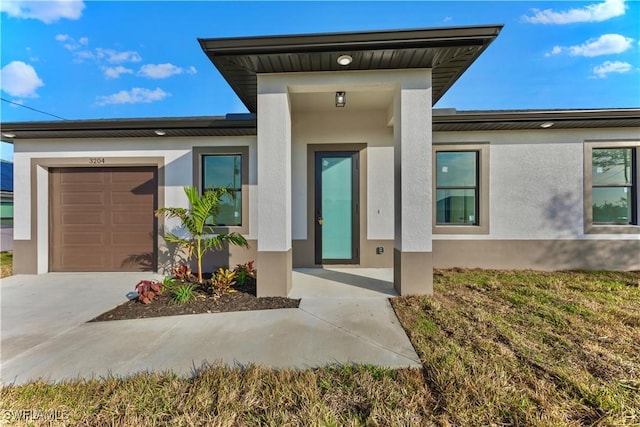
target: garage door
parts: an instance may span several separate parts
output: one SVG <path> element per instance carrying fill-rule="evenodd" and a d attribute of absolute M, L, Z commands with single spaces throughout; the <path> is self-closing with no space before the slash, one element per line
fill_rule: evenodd
<path fill-rule="evenodd" d="M 157 169 L 153 167 L 126 167 L 120 168 L 66 168 L 50 169 L 50 271 L 156 271 L 156 220 L 154 214 L 157 204 Z"/>

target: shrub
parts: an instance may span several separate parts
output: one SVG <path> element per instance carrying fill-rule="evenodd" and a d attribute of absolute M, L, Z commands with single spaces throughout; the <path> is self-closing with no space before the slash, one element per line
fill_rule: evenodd
<path fill-rule="evenodd" d="M 190 282 L 194 281 L 194 277 L 192 271 L 190 267 L 184 264 L 181 264 L 173 269 L 173 274 L 175 278 L 184 283 L 186 282 Z"/>
<path fill-rule="evenodd" d="M 250 261 L 244 264 L 239 264 L 235 267 L 234 271 L 236 274 L 236 280 L 238 284 L 243 285 L 249 277 L 256 279 L 256 270 L 254 267 L 254 261 Z"/>
<path fill-rule="evenodd" d="M 148 304 L 159 295 L 162 293 L 161 283 L 154 280 L 142 280 L 136 285 L 135 289 L 138 293 L 137 300 L 144 304 Z"/>
<path fill-rule="evenodd" d="M 162 292 L 164 292 L 171 289 L 174 285 L 176 280 L 176 278 L 172 276 L 167 276 L 163 278 L 162 283 L 162 287 L 161 285 Z"/>
<path fill-rule="evenodd" d="M 177 244 L 187 251 L 190 259 L 195 256 L 197 263 L 198 283 L 203 284 L 202 259 L 207 252 L 222 250 L 225 245 L 230 244 L 248 248 L 247 240 L 240 234 L 235 232 L 214 234 L 213 226 L 208 225 L 209 218 L 214 218 L 218 215 L 224 197 L 234 197 L 234 193 L 224 188 L 207 189 L 201 196 L 195 187 L 185 186 L 184 191 L 190 205 L 190 209 L 178 207 L 165 207 L 156 211 L 156 215 L 179 219 L 184 227 L 189 233 L 190 237 L 180 237 L 172 233 L 166 233 L 165 238 L 168 242 Z"/>
<path fill-rule="evenodd" d="M 175 287 L 172 291 L 172 297 L 174 302 L 181 304 L 190 302 L 195 299 L 195 284 L 191 283 L 181 283 Z"/>
<path fill-rule="evenodd" d="M 230 288 L 236 283 L 236 273 L 233 271 L 226 268 L 220 267 L 214 274 L 212 278 L 212 284 L 213 292 L 217 295 L 221 295 L 232 292 L 234 291 Z"/>

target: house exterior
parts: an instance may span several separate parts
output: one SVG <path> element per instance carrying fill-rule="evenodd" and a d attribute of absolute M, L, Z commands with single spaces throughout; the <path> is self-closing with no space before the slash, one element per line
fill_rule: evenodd
<path fill-rule="evenodd" d="M 5 227 L 11 227 L 13 224 L 13 163 L 5 160 L 0 160 L 0 226 Z"/>
<path fill-rule="evenodd" d="M 358 267 L 394 267 L 394 285 L 401 294 L 431 294 L 434 267 L 640 270 L 639 180 L 640 138 L 640 109 L 517 111 L 456 111 L 431 108 L 500 33 L 501 25 L 434 29 L 199 40 L 201 47 L 248 108 L 249 114 L 206 117 L 2 123 L 3 138 L 14 143 L 15 190 L 14 272 L 136 270 L 167 271 L 176 255 L 162 237 L 165 231 L 181 232 L 177 223 L 153 216 L 155 208 L 187 204 L 181 186 L 228 187 L 235 193 L 217 218 L 218 230 L 241 232 L 251 244 L 249 249 L 232 247 L 208 260 L 209 266 L 257 260 L 259 296 L 287 296 L 291 286 L 292 268 L 343 265 Z"/>

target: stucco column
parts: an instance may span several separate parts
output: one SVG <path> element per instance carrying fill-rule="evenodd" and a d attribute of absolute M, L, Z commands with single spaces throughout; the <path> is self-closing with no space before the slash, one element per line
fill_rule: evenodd
<path fill-rule="evenodd" d="M 258 187 L 258 241 L 257 268 L 258 272 L 257 289 L 257 296 L 287 296 L 291 288 L 292 272 L 291 209 L 291 128 L 290 107 L 286 85 L 276 76 L 258 76 L 258 84 L 257 155 Z"/>
<path fill-rule="evenodd" d="M 394 132 L 395 208 L 394 281 L 394 286 L 401 295 L 433 293 L 432 220 L 432 106 L 431 71 L 427 70 L 401 83 L 394 100 Z"/>

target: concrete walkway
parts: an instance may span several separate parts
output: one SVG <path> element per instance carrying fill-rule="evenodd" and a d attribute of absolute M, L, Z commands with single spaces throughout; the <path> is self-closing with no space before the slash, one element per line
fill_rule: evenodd
<path fill-rule="evenodd" d="M 84 322 L 127 300 L 126 295 L 140 279 L 154 277 L 147 273 L 98 273 L 48 274 L 36 276 L 20 275 L 1 280 L 1 309 L 0 380 L 2 384 L 13 383 L 20 384 L 39 378 L 53 382 L 81 377 L 88 378 L 111 375 L 124 376 L 143 371 L 171 371 L 184 375 L 191 375 L 204 364 L 221 362 L 229 365 L 255 363 L 276 368 L 312 368 L 334 363 L 366 363 L 389 367 L 421 367 L 419 360 L 388 302 L 388 297 L 396 294 L 391 285 L 392 271 L 383 269 L 295 270 L 291 297 L 303 299 L 299 309 L 290 309 L 208 314 L 90 323 Z"/>

